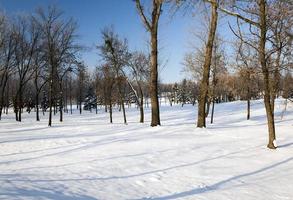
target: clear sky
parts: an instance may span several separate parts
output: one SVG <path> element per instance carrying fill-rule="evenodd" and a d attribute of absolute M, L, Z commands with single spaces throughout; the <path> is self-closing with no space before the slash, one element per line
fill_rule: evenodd
<path fill-rule="evenodd" d="M 98 50 L 94 47 L 101 42 L 101 37 L 100 30 L 107 26 L 113 25 L 117 33 L 122 37 L 126 37 L 129 41 L 129 45 L 132 50 L 143 50 L 147 49 L 148 34 L 144 28 L 135 7 L 134 0 L 0 0 L 0 8 L 10 15 L 23 12 L 32 12 L 35 8 L 40 6 L 45 8 L 52 4 L 56 5 L 63 11 L 65 16 L 72 17 L 78 22 L 78 32 L 80 43 L 90 48 L 83 53 L 83 59 L 88 66 L 93 69 L 99 62 Z M 190 40 L 190 33 L 191 27 L 196 27 L 199 21 L 196 17 L 191 17 L 191 15 L 186 15 L 178 14 L 172 17 L 167 12 L 163 12 L 160 22 L 159 34 L 160 58 L 166 65 L 160 73 L 161 80 L 166 83 L 177 82 L 184 78 L 182 61 L 184 56 L 184 53 L 188 51 Z"/>

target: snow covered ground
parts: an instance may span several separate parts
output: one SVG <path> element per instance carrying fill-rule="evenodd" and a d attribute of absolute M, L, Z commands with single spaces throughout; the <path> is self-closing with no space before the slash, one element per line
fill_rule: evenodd
<path fill-rule="evenodd" d="M 95 114 L 87 112 L 82 115 L 76 114 L 69 116 L 65 114 L 63 123 L 57 122 L 57 115 L 52 128 L 47 127 L 47 120 L 43 117 L 41 122 L 36 123 L 34 113 L 24 115 L 22 124 L 14 122 L 13 115 L 5 116 L 0 123 L 0 199 L 110 199 L 184 199 L 209 200 L 293 200 L 293 104 L 289 105 L 283 119 L 279 120 L 283 106 L 280 99 L 276 108 L 276 126 L 278 150 L 270 150 L 266 148 L 267 140 L 267 129 L 264 108 L 262 101 L 254 101 L 252 107 L 251 120 L 246 122 L 246 103 L 241 101 L 216 105 L 214 125 L 208 124 L 208 129 L 200 129 L 195 127 L 196 108 L 189 105 L 183 107 L 177 106 L 162 106 L 161 111 L 162 127 L 149 127 L 149 120 L 144 124 L 138 124 L 139 112 L 135 109 L 128 109 L 127 113 L 129 124 L 123 125 L 122 113 L 114 112 L 114 124 L 108 124 L 108 114 L 102 113 Z M 146 110 L 146 120 L 150 118 L 149 110 Z"/>

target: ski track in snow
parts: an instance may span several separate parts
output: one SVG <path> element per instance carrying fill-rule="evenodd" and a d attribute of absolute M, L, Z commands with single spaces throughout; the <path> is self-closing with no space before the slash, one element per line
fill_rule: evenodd
<path fill-rule="evenodd" d="M 197 110 L 190 105 L 169 107 L 161 106 L 161 117 L 162 127 L 150 127 L 150 110 L 146 108 L 145 124 L 138 123 L 139 111 L 133 107 L 127 110 L 128 125 L 123 125 L 122 112 L 115 112 L 113 116 L 114 124 L 108 124 L 108 114 L 101 111 L 97 114 L 85 111 L 80 117 L 77 110 L 72 116 L 65 114 L 63 123 L 58 122 L 58 115 L 54 116 L 53 127 L 47 127 L 47 117 L 41 115 L 41 122 L 35 122 L 35 113 L 24 114 L 22 123 L 16 123 L 12 114 L 3 117 L 0 126 L 0 199 L 76 199 L 80 200 L 103 199 L 130 199 L 134 200 L 151 199 L 156 200 L 173 199 L 220 200 L 293 200 L 293 105 L 289 104 L 283 120 L 279 120 L 283 107 L 283 100 L 278 100 L 275 113 L 278 149 L 274 151 L 266 148 L 268 136 L 264 106 L 262 101 L 252 101 L 251 120 L 246 121 L 246 102 L 239 101 L 230 103 L 216 104 L 214 124 L 210 125 L 207 118 L 208 129 L 200 129 L 195 126 Z"/>

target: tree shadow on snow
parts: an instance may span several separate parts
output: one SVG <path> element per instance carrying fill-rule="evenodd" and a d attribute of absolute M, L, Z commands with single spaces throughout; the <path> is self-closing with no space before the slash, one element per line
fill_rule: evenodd
<path fill-rule="evenodd" d="M 87 195 L 73 194 L 64 194 L 63 192 L 57 191 L 52 190 L 48 188 L 38 188 L 30 189 L 18 188 L 14 188 L 12 189 L 6 189 L 4 193 L 0 191 L 0 198 L 4 196 L 4 199 L 16 198 L 25 199 L 29 198 L 38 199 L 53 199 L 72 200 L 96 200 L 96 198 Z"/>
<path fill-rule="evenodd" d="M 208 192 L 215 191 L 219 189 L 226 184 L 236 180 L 238 180 L 242 178 L 254 175 L 268 171 L 283 164 L 287 163 L 293 160 L 293 157 L 291 157 L 284 160 L 268 166 L 254 171 L 245 173 L 235 176 L 229 178 L 215 183 L 214 184 L 203 187 L 196 188 L 191 190 L 173 194 L 160 197 L 156 197 L 137 199 L 138 200 L 162 200 L 177 199 L 187 197 Z"/>

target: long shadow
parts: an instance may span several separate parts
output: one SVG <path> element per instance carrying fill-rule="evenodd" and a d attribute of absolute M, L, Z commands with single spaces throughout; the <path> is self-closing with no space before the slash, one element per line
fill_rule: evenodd
<path fill-rule="evenodd" d="M 59 155 L 64 155 L 70 153 L 76 152 L 76 151 L 89 149 L 95 147 L 101 146 L 109 144 L 127 142 L 132 142 L 141 140 L 154 137 L 152 135 L 148 135 L 141 137 L 137 137 L 140 135 L 130 135 L 132 136 L 126 135 L 128 136 L 123 136 L 106 138 L 99 140 L 94 141 L 89 143 L 83 144 L 79 144 L 77 147 L 60 151 L 58 152 L 49 153 L 44 155 L 40 155 L 28 158 L 24 158 L 16 160 L 5 161 L 1 161 L 0 164 L 9 164 L 18 162 L 29 161 L 37 159 L 42 159 L 46 157 L 54 156 Z M 70 145 L 67 147 L 75 146 L 77 145 Z M 124 133 L 122 132 L 117 132 L 120 133 Z M 124 132 L 128 132 L 127 130 Z M 65 138 L 67 138 L 66 135 Z"/>
<path fill-rule="evenodd" d="M 62 154 L 62 155 L 67 153 L 71 153 L 75 151 L 88 149 L 93 147 L 100 146 L 113 143 L 120 142 L 124 140 L 122 139 L 113 140 L 109 139 L 104 139 L 106 140 L 101 140 L 93 142 L 89 143 L 91 144 L 87 144 L 79 145 L 79 146 L 74 148 L 68 149 L 58 152 L 50 153 L 43 155 L 35 156 L 33 157 L 20 159 L 16 160 L 4 161 L 0 162 L 0 166 L 2 164 L 9 164 L 18 162 L 29 161 L 37 159 L 42 159 L 46 157 L 54 156 Z M 72 146 L 74 146 L 73 144 Z M 109 140 L 111 141 L 108 141 Z"/>
<path fill-rule="evenodd" d="M 23 155 L 32 153 L 36 153 L 41 152 L 53 150 L 62 149 L 69 147 L 76 146 L 76 144 L 72 144 L 70 145 L 55 147 L 45 148 L 37 150 L 28 151 L 24 152 L 20 152 L 14 153 L 4 154 L 0 155 L 0 157 L 6 157 L 18 155 Z"/>
<path fill-rule="evenodd" d="M 101 134 L 98 132 L 93 133 L 89 134 L 84 133 L 68 135 L 61 135 L 63 134 L 57 135 L 46 135 L 46 134 L 40 137 L 24 138 L 19 138 L 11 140 L 4 141 L 0 141 L 0 144 L 4 144 L 17 142 L 32 141 L 40 140 L 57 139 L 64 139 L 82 137 L 89 137 L 104 136 L 108 136 L 118 134 L 125 132 L 134 131 L 140 129 L 140 127 L 134 127 L 136 128 L 131 128 L 124 131 L 117 131 L 110 133 Z M 56 126 L 55 128 L 57 128 Z"/>
<path fill-rule="evenodd" d="M 20 171 L 36 169 L 42 169 L 53 168 L 57 168 L 71 166 L 83 163 L 91 163 L 99 161 L 105 161 L 117 159 L 130 158 L 135 157 L 139 157 L 145 155 L 152 155 L 148 152 L 143 152 L 145 153 L 132 154 L 120 155 L 103 158 L 99 158 L 90 160 L 76 162 L 68 163 L 60 165 L 42 166 L 41 168 L 40 166 L 34 167 L 30 167 L 18 169 Z M 172 148 L 168 149 L 167 149 L 155 152 L 156 153 L 162 153 L 170 151 L 174 151 L 176 149 L 170 149 Z M 1 173 L 0 176 L 1 178 Z"/>
<path fill-rule="evenodd" d="M 283 148 L 291 146 L 293 146 L 293 142 L 285 144 L 282 145 L 279 145 L 278 148 Z"/>
<path fill-rule="evenodd" d="M 218 182 L 208 186 L 201 188 L 196 188 L 191 190 L 178 193 L 160 197 L 156 197 L 148 198 L 136 199 L 139 200 L 148 200 L 146 199 L 155 200 L 162 200 L 182 198 L 192 196 L 197 194 L 201 194 L 207 192 L 214 191 L 220 189 L 220 187 L 232 181 L 240 179 L 244 177 L 250 176 L 264 172 L 281 165 L 289 162 L 293 160 L 293 156 L 289 158 L 284 160 L 268 166 L 251 172 L 245 173 L 235 176 L 229 178 Z"/>
<path fill-rule="evenodd" d="M 5 189 L 4 192 L 0 192 L 0 199 L 2 195 L 3 199 L 11 199 L 9 198 L 18 199 L 25 199 L 29 198 L 44 199 L 53 199 L 72 200 L 96 200 L 96 198 L 87 195 L 73 194 L 69 195 L 65 194 L 62 192 L 52 190 L 48 188 L 27 189 L 26 189 L 20 188 L 15 188 L 11 189 Z"/>
<path fill-rule="evenodd" d="M 210 158 L 201 160 L 194 162 L 178 165 L 161 169 L 158 169 L 140 173 L 136 174 L 121 176 L 101 177 L 83 178 L 79 178 L 59 179 L 38 179 L 34 180 L 22 179 L 12 179 L 9 181 L 26 182 L 42 182 L 59 181 L 63 182 L 70 181 L 87 181 L 98 180 L 102 181 L 106 180 L 123 179 L 131 178 L 136 177 L 152 174 L 160 172 L 164 172 L 169 171 L 175 169 L 187 167 L 192 166 L 206 162 L 213 160 L 216 160 L 228 156 L 246 151 L 251 148 L 247 148 L 242 150 L 233 152 L 226 154 Z"/>

